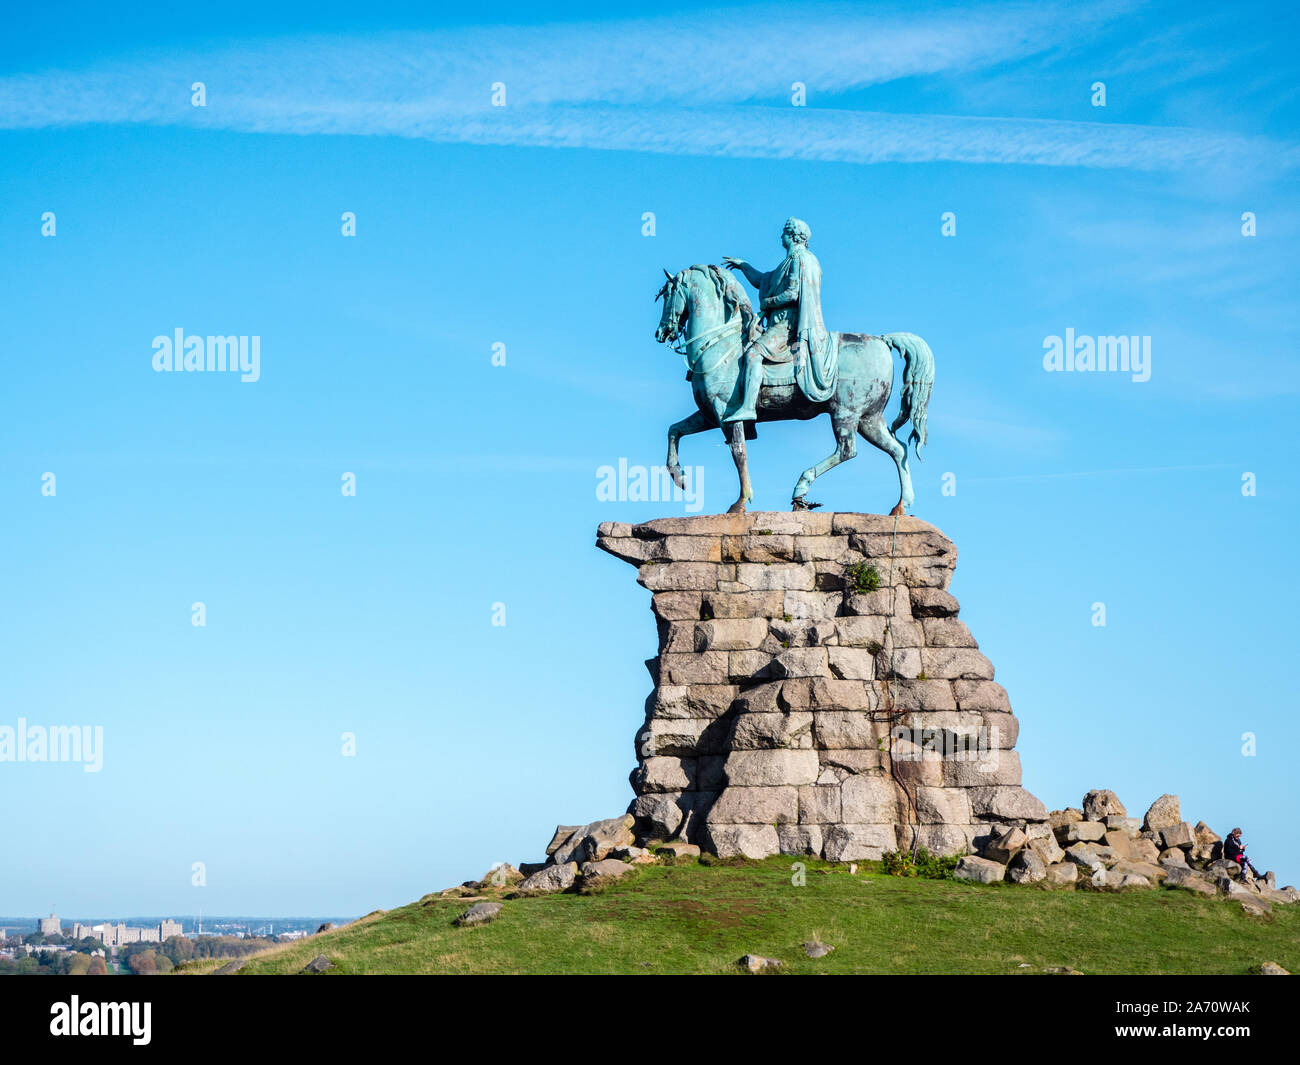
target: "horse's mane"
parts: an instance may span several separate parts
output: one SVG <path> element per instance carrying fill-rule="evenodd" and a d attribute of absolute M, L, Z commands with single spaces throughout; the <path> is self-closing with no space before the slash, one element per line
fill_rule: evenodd
<path fill-rule="evenodd" d="M 717 295 L 723 304 L 724 321 L 729 321 L 738 310 L 741 315 L 741 334 L 745 345 L 753 340 L 757 331 L 757 319 L 746 292 L 734 275 L 714 264 L 693 266 L 691 269 L 700 271 L 712 281 Z"/>

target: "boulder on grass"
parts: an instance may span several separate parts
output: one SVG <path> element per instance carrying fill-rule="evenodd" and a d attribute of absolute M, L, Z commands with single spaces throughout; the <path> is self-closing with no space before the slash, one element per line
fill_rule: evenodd
<path fill-rule="evenodd" d="M 636 820 L 630 813 L 622 816 L 593 822 L 576 830 L 551 853 L 553 861 L 558 865 L 574 862 L 598 861 L 608 857 L 615 849 L 635 845 L 632 829 Z"/>
<path fill-rule="evenodd" d="M 1017 853 L 1009 865 L 1006 876 L 1013 883 L 1021 884 L 1028 883 L 1037 883 L 1047 878 L 1047 865 L 1035 850 L 1028 848 L 1024 848 Z"/>
<path fill-rule="evenodd" d="M 453 922 L 458 926 L 464 927 L 487 923 L 491 921 L 499 914 L 503 907 L 502 903 L 496 902 L 481 902 L 473 905 Z"/>
<path fill-rule="evenodd" d="M 1259 897 L 1250 886 L 1226 876 L 1219 876 L 1216 882 L 1216 886 L 1219 894 L 1235 899 L 1258 899 Z"/>
<path fill-rule="evenodd" d="M 1116 863 L 1111 870 L 1113 874 L 1121 876 L 1130 875 L 1142 876 L 1154 884 L 1165 880 L 1168 874 L 1167 869 L 1148 863 L 1124 859 Z"/>
<path fill-rule="evenodd" d="M 1264 883 L 1258 883 L 1258 889 L 1260 896 L 1271 903 L 1289 905 L 1294 903 L 1300 895 L 1294 888 L 1280 889 L 1273 888 Z"/>
<path fill-rule="evenodd" d="M 1052 884 L 1062 886 L 1075 884 L 1078 878 L 1078 866 L 1068 862 L 1062 862 L 1048 866 L 1047 875 L 1047 881 Z"/>
<path fill-rule="evenodd" d="M 968 855 L 961 858 L 956 867 L 953 874 L 956 879 L 970 880 L 986 884 L 1000 882 L 1006 873 L 1006 868 L 1000 863 L 983 858 Z"/>
<path fill-rule="evenodd" d="M 594 862 L 584 862 L 580 868 L 582 880 L 582 890 L 586 893 L 603 887 L 622 877 L 635 867 L 617 859 L 609 858 Z"/>
<path fill-rule="evenodd" d="M 519 895 L 540 895 L 566 891 L 575 885 L 578 873 L 578 866 L 576 862 L 569 862 L 562 864 L 550 865 L 523 880 L 515 889 Z"/>
<path fill-rule="evenodd" d="M 1166 886 L 1202 896 L 1211 898 L 1217 896 L 1217 891 L 1214 885 L 1197 876 L 1192 875 L 1175 878 L 1172 874 L 1165 882 Z"/>

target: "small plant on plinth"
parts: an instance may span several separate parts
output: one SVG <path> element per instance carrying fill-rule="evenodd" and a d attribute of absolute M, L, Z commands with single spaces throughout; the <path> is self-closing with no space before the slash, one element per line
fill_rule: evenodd
<path fill-rule="evenodd" d="M 870 592 L 878 590 L 881 585 L 881 575 L 874 565 L 866 562 L 860 562 L 847 568 L 847 574 L 853 582 L 855 590 L 859 592 Z"/>

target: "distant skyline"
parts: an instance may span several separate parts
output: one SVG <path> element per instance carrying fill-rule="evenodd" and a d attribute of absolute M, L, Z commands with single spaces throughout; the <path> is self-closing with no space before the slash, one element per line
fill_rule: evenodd
<path fill-rule="evenodd" d="M 105 921 L 129 924 L 140 922 L 157 924 L 164 919 L 171 919 L 187 925 L 197 924 L 200 914 L 161 914 L 94 916 L 55 914 L 66 927 L 76 923 L 101 923 Z M 203 920 L 221 924 L 276 921 L 295 922 L 342 920 L 355 920 L 359 915 L 324 914 L 320 915 L 203 915 Z M 11 929 L 23 924 L 38 925 L 40 920 L 51 915 L 45 914 L 35 918 L 29 917 L 0 917 L 0 928 Z"/>
<path fill-rule="evenodd" d="M 522 3 L 448 16 L 414 4 L 108 10 L 80 2 L 9 12 L 0 53 L 0 528 L 0 725 L 102 729 L 101 764 L 0 761 L 0 803 L 11 813 L 0 870 L 0 910 L 40 916 L 54 899 L 70 913 L 370 913 L 481 875 L 496 862 L 538 860 L 553 828 L 623 811 L 657 636 L 646 590 L 594 545 L 596 524 L 686 513 L 687 502 L 602 501 L 600 468 L 663 463 L 666 427 L 693 409 L 679 356 L 652 341 L 662 271 L 738 255 L 770 270 L 786 216 L 810 223 L 830 329 L 921 334 L 937 362 L 925 461 L 913 464 L 917 516 L 943 529 L 960 551 L 952 591 L 1018 716 L 1025 787 L 1055 809 L 1110 787 L 1137 817 L 1164 791 L 1221 835 L 1241 824 L 1257 865 L 1299 882 L 1296 770 L 1300 712 L 1291 675 L 1297 478 L 1300 109 L 1293 6 L 1265 2 L 1192 11 L 1177 3 L 819 5 L 788 7 L 666 3 L 541 20 Z M 832 450 L 827 420 L 763 427 L 748 453 L 759 509 L 785 510 L 797 473 Z M 258 375 L 154 371 L 154 339 L 184 335 L 258 338 Z M 1149 375 L 1047 371 L 1043 356 L 1065 335 L 1150 337 Z M 892 462 L 866 448 L 815 485 L 825 509 L 885 512 L 897 497 Z M 704 513 L 734 498 L 734 471 L 719 433 L 685 440 L 682 461 L 701 468 Z"/>

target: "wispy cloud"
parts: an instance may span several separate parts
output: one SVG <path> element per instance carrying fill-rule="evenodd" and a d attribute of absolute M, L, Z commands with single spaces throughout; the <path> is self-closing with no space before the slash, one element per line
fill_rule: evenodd
<path fill-rule="evenodd" d="M 585 147 L 747 158 L 781 158 L 858 163 L 943 161 L 1156 170 L 1238 165 L 1245 159 L 1256 165 L 1291 169 L 1300 163 L 1300 149 L 1270 140 L 1190 129 L 1062 121 L 787 108 L 735 107 L 639 111 L 634 108 L 589 107 L 552 107 L 543 111 L 494 114 L 424 129 L 419 135 L 430 139 L 556 147 Z"/>
<path fill-rule="evenodd" d="M 801 6 L 797 23 L 785 7 L 751 8 L 685 16 L 529 27 L 484 26 L 432 32 L 254 41 L 205 54 L 161 53 L 104 64 L 85 72 L 50 72 L 0 80 L 0 113 L 10 125 L 43 125 L 87 121 L 196 119 L 188 107 L 188 84 L 204 80 L 213 91 L 209 117 L 222 113 L 315 116 L 326 132 L 332 123 L 364 122 L 377 128 L 407 129 L 411 120 L 489 110 L 489 85 L 500 80 L 508 85 L 512 106 L 536 107 L 560 103 L 707 104 L 787 97 L 792 80 L 807 82 L 812 93 L 836 93 L 911 76 L 961 72 L 1020 58 L 1056 45 L 1070 34 L 1054 5 L 1014 5 L 904 17 L 872 15 L 848 6 Z"/>
<path fill-rule="evenodd" d="M 1238 469 L 1241 464 L 1223 463 L 1210 464 L 1176 465 L 1120 468 L 1082 471 L 1072 471 L 994 476 L 975 476 L 963 478 L 970 483 L 1008 482 L 1017 481 L 1043 481 L 1050 480 L 1124 476 L 1128 475 L 1179 472 L 1197 472 L 1228 469 Z"/>
<path fill-rule="evenodd" d="M 787 104 L 792 82 L 804 82 L 814 104 L 899 78 L 981 71 L 1058 49 L 1125 9 L 1114 2 L 1080 9 L 1038 4 L 952 10 L 907 17 L 872 15 L 853 8 L 802 9 L 796 26 L 784 8 L 547 27 L 481 27 L 433 33 L 255 42 L 206 54 L 148 56 L 76 72 L 48 72 L 0 78 L 0 129 L 46 128 L 91 123 L 173 124 L 263 133 L 397 136 L 459 143 L 605 149 L 726 157 L 787 158 L 858 163 L 946 161 L 1155 170 L 1234 163 L 1288 169 L 1300 163 L 1300 152 L 1294 144 L 1195 129 L 966 115 L 898 114 Z M 207 107 L 190 107 L 189 86 L 196 80 L 207 85 Z M 490 86 L 503 82 L 508 106 L 491 107 Z"/>

